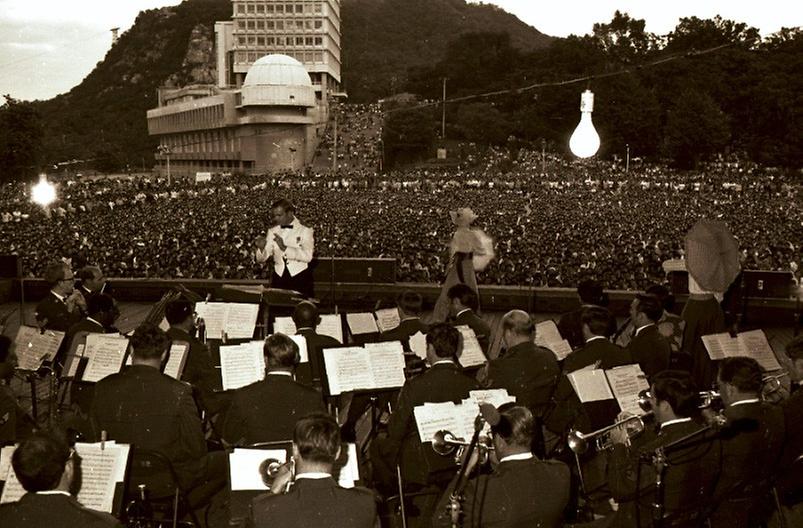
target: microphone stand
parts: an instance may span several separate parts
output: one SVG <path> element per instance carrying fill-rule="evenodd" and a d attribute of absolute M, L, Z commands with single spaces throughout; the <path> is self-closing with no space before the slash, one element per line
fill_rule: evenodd
<path fill-rule="evenodd" d="M 481 415 L 478 415 L 475 420 L 474 432 L 466 451 L 466 462 L 462 464 L 458 473 L 454 488 L 449 500 L 449 504 L 447 508 L 450 516 L 452 528 L 460 528 L 461 524 L 463 494 L 467 481 L 466 475 L 468 463 L 479 441 L 479 435 L 485 423 Z"/>

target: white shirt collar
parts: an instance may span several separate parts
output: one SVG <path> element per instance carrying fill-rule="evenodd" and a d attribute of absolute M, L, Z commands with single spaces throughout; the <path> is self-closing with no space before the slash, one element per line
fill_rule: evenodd
<path fill-rule="evenodd" d="M 278 370 L 274 371 L 271 371 L 267 372 L 267 375 L 280 375 L 284 376 L 293 377 L 293 373 L 288 371 L 283 371 Z"/>
<path fill-rule="evenodd" d="M 92 322 L 96 324 L 101 327 L 105 327 L 100 322 L 92 318 L 87 316 L 87 320 Z"/>
<path fill-rule="evenodd" d="M 452 360 L 448 359 L 441 359 L 432 364 L 432 366 L 434 366 L 440 364 L 447 364 L 445 363 L 454 364 L 456 363 Z"/>
<path fill-rule="evenodd" d="M 400 321 L 402 322 L 410 320 L 420 320 L 420 317 L 418 316 L 407 316 L 409 317 L 402 318 Z"/>
<path fill-rule="evenodd" d="M 685 418 L 680 418 L 672 420 L 667 421 L 660 424 L 660 428 L 661 430 L 665 427 L 669 425 L 689 422 L 692 420 L 689 416 Z"/>
<path fill-rule="evenodd" d="M 295 477 L 296 480 L 302 479 L 306 479 L 317 480 L 328 478 L 332 478 L 332 475 L 330 473 L 320 472 L 309 472 L 305 473 L 297 474 Z"/>
<path fill-rule="evenodd" d="M 466 308 L 460 311 L 456 314 L 455 318 L 459 317 L 462 313 L 469 311 L 471 311 L 471 309 L 470 308 Z"/>
<path fill-rule="evenodd" d="M 528 460 L 534 458 L 534 455 L 531 453 L 518 453 L 520 454 L 515 454 L 504 457 L 500 460 L 500 463 L 508 461 Z"/>
<path fill-rule="evenodd" d="M 316 330 L 312 327 L 299 327 L 297 328 L 296 329 L 296 333 L 298 333 L 303 330 L 310 330 L 314 331 Z"/>
<path fill-rule="evenodd" d="M 649 324 L 642 326 L 636 329 L 635 335 L 638 335 L 641 331 L 650 326 L 652 326 L 655 324 L 653 323 L 649 323 Z"/>
<path fill-rule="evenodd" d="M 584 341 L 587 343 L 588 343 L 595 340 L 606 340 L 608 339 L 604 336 L 594 336 Z"/>
<path fill-rule="evenodd" d="M 62 495 L 71 496 L 71 494 L 65 491 L 61 490 L 48 490 L 44 491 L 40 491 L 34 493 L 40 495 L 57 495 L 61 494 Z"/>
<path fill-rule="evenodd" d="M 51 294 L 55 296 L 59 301 L 64 302 L 65 302 L 66 298 L 66 296 L 64 296 L 52 290 L 51 289 Z"/>
<path fill-rule="evenodd" d="M 729 407 L 731 407 L 746 404 L 759 403 L 761 399 L 757 398 L 751 398 L 753 399 L 748 399 L 735 402 L 730 404 Z"/>

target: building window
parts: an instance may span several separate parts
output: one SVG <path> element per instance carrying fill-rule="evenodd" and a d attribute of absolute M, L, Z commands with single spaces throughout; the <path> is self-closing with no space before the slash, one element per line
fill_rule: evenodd
<path fill-rule="evenodd" d="M 314 21 L 314 28 L 317 29 L 321 29 L 322 27 L 322 20 L 319 19 Z"/>
<path fill-rule="evenodd" d="M 254 4 L 248 4 L 247 7 L 247 12 L 249 13 L 253 13 L 255 12 L 255 8 Z"/>
<path fill-rule="evenodd" d="M 264 30 L 265 26 L 265 21 L 263 20 L 257 20 L 256 23 L 256 29 L 259 30 Z"/>
<path fill-rule="evenodd" d="M 322 52 L 314 52 L 313 54 L 313 58 L 314 62 L 320 63 L 323 62 L 323 56 Z"/>
<path fill-rule="evenodd" d="M 257 45 L 260 46 L 264 46 L 265 44 L 265 37 L 263 36 L 258 36 L 257 39 Z"/>
<path fill-rule="evenodd" d="M 266 8 L 266 12 L 269 14 L 273 14 L 274 12 L 274 5 L 270 4 L 265 6 Z"/>
<path fill-rule="evenodd" d="M 280 31 L 283 31 L 284 29 L 284 21 L 282 20 L 277 20 L 276 23 L 276 29 Z"/>
<path fill-rule="evenodd" d="M 240 14 L 244 14 L 245 12 L 245 5 L 241 3 L 237 5 L 237 13 Z"/>
<path fill-rule="evenodd" d="M 274 21 L 270 20 L 267 20 L 266 23 L 266 29 L 269 30 L 274 30 L 275 26 L 275 25 Z"/>
<path fill-rule="evenodd" d="M 237 23 L 238 29 L 243 30 L 247 29 L 246 28 L 246 22 L 243 20 L 238 20 Z"/>
<path fill-rule="evenodd" d="M 248 44 L 249 46 L 253 46 L 256 45 L 256 40 L 255 36 L 248 36 Z"/>
<path fill-rule="evenodd" d="M 247 29 L 250 30 L 254 30 L 255 28 L 255 21 L 253 20 L 248 20 L 247 23 Z"/>
<path fill-rule="evenodd" d="M 282 4 L 278 4 L 275 6 L 277 14 L 278 13 L 283 13 L 284 11 L 284 5 Z"/>
<path fill-rule="evenodd" d="M 262 4 L 257 4 L 256 7 L 256 12 L 259 14 L 263 14 L 265 10 L 265 6 Z"/>
<path fill-rule="evenodd" d="M 246 37 L 244 36 L 238 36 L 238 45 L 241 46 L 245 46 L 246 44 Z"/>
<path fill-rule="evenodd" d="M 285 46 L 285 37 L 281 36 L 280 36 L 276 38 L 277 45 L 280 46 Z"/>
<path fill-rule="evenodd" d="M 248 62 L 252 62 L 250 63 L 256 62 L 256 61 L 258 58 L 257 53 L 255 52 L 248 52 Z"/>
<path fill-rule="evenodd" d="M 304 22 L 304 26 L 306 30 L 312 30 L 313 28 L 313 24 L 312 20 L 308 19 L 307 18 Z"/>
<path fill-rule="evenodd" d="M 276 41 L 277 40 L 273 37 L 267 37 L 267 45 L 270 46 L 274 46 Z"/>
<path fill-rule="evenodd" d="M 313 44 L 313 37 L 305 37 L 305 45 L 308 46 L 312 46 Z"/>
<path fill-rule="evenodd" d="M 297 37 L 296 36 L 295 41 L 296 46 L 303 46 L 304 42 L 304 38 L 302 37 Z"/>
<path fill-rule="evenodd" d="M 322 37 L 315 37 L 314 40 L 314 44 L 318 46 L 319 46 L 323 44 L 322 39 L 323 41 Z"/>
<path fill-rule="evenodd" d="M 303 13 L 303 4 L 296 4 L 295 7 L 295 12 L 296 14 L 300 14 Z"/>
<path fill-rule="evenodd" d="M 322 3 L 320 2 L 315 2 L 313 5 L 313 9 L 315 13 L 322 13 Z"/>

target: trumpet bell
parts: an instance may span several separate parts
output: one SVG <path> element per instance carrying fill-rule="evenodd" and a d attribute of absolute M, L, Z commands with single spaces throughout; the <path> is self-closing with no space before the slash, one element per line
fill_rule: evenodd
<path fill-rule="evenodd" d="M 280 470 L 284 464 L 274 458 L 270 458 L 263 461 L 260 465 L 259 470 L 263 483 L 269 488 L 271 488 Z"/>
<path fill-rule="evenodd" d="M 450 455 L 456 451 L 457 447 L 460 443 L 452 433 L 446 430 L 439 430 L 434 434 L 432 442 L 432 448 L 438 455 L 445 456 Z"/>
<path fill-rule="evenodd" d="M 577 454 L 581 454 L 585 453 L 588 449 L 588 442 L 582 432 L 575 430 L 569 432 L 567 439 L 567 443 L 569 447 L 573 452 Z"/>

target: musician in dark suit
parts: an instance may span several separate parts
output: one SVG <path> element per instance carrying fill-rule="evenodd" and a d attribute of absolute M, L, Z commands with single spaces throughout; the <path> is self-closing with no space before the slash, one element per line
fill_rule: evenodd
<path fill-rule="evenodd" d="M 467 481 L 461 502 L 463 514 L 463 526 L 536 526 L 546 528 L 557 528 L 563 526 L 563 512 L 569 500 L 570 488 L 570 470 L 564 463 L 551 460 L 540 460 L 533 455 L 530 448 L 534 424 L 532 413 L 525 407 L 510 403 L 500 407 L 496 421 L 489 418 L 493 440 L 495 468 L 492 474 L 482 474 Z M 451 520 L 446 510 L 457 482 L 455 476 L 443 495 L 435 512 L 433 526 L 451 526 Z M 474 455 L 467 463 L 467 476 L 477 464 L 476 450 Z M 487 414 L 483 408 L 483 415 Z"/>
<path fill-rule="evenodd" d="M 781 461 L 778 484 L 779 494 L 782 501 L 786 506 L 798 505 L 797 517 L 803 521 L 803 475 L 803 421 L 803 389 L 800 384 L 803 379 L 803 335 L 799 335 L 786 346 L 786 353 L 792 362 L 793 370 L 791 374 L 793 379 L 791 396 L 782 405 L 785 418 L 785 443 Z"/>
<path fill-rule="evenodd" d="M 10 385 L 11 380 L 18 363 L 17 357 L 12 347 L 12 340 L 8 337 L 0 334 L 0 445 L 12 444 L 30 435 L 36 425 L 34 421 L 20 405 L 15 394 Z"/>
<path fill-rule="evenodd" d="M 656 374 L 669 368 L 671 352 L 671 348 L 667 340 L 660 333 L 656 325 L 663 312 L 663 307 L 656 296 L 645 294 L 637 294 L 631 303 L 630 310 L 630 317 L 635 329 L 635 334 L 626 349 L 634 361 L 638 363 L 649 380 Z"/>
<path fill-rule="evenodd" d="M 430 327 L 421 320 L 421 316 L 423 312 L 423 297 L 418 293 L 410 291 L 403 291 L 397 299 L 396 303 L 400 316 L 400 323 L 397 327 L 381 333 L 380 338 L 383 341 L 400 341 L 405 352 L 411 352 L 409 341 L 410 337 L 419 332 L 425 335 Z"/>
<path fill-rule="evenodd" d="M 608 300 L 601 284 L 593 280 L 583 280 L 578 284 L 577 291 L 581 306 L 577 309 L 562 315 L 559 319 L 557 325 L 559 331 L 562 337 L 567 340 L 574 350 L 584 344 L 584 339 L 582 331 L 582 322 L 581 318 L 583 310 L 590 307 L 603 308 L 608 305 Z M 613 318 L 609 321 L 609 325 L 604 334 L 599 334 L 609 338 L 616 332 L 616 322 Z"/>
<path fill-rule="evenodd" d="M 563 371 L 569 373 L 586 367 L 590 365 L 596 365 L 596 368 L 607 369 L 632 363 L 632 359 L 627 351 L 609 341 L 607 335 L 612 317 L 607 309 L 594 306 L 583 308 L 581 315 L 581 325 L 584 344 L 576 349 L 563 360 Z"/>
<path fill-rule="evenodd" d="M 40 431 L 21 443 L 15 450 L 11 461 L 15 474 L 27 493 L 21 497 L 19 501 L 0 505 L 0 525 L 4 528 L 34 528 L 56 526 L 63 528 L 122 528 L 122 524 L 110 514 L 85 508 L 71 495 L 79 461 L 63 435 L 51 432 Z"/>
<path fill-rule="evenodd" d="M 99 267 L 95 265 L 86 265 L 76 273 L 78 281 L 74 288 L 86 298 L 95 293 L 105 293 L 106 279 L 103 273 Z"/>
<path fill-rule="evenodd" d="M 782 452 L 785 433 L 783 411 L 780 407 L 761 401 L 760 396 L 763 383 L 761 366 L 753 359 L 745 357 L 731 357 L 720 361 L 717 384 L 725 408 L 724 415 L 732 430 L 723 432 L 723 458 L 722 471 L 713 499 L 717 506 L 710 519 L 712 528 L 730 528 L 756 526 L 767 521 L 772 508 L 769 494 Z"/>
<path fill-rule="evenodd" d="M 137 448 L 159 452 L 172 462 L 183 488 L 188 489 L 204 484 L 210 488 L 225 485 L 225 457 L 220 453 L 208 454 L 198 409 L 192 396 L 192 387 L 159 372 L 166 358 L 170 343 L 169 337 L 154 324 L 144 323 L 137 328 L 129 341 L 132 352 L 132 365 L 123 368 L 121 372 L 106 377 L 96 384 L 94 401 L 90 413 L 95 441 L 100 440 L 102 431 L 106 431 L 108 439 L 133 445 L 135 457 Z M 153 475 L 146 484 L 151 491 L 165 489 L 170 480 L 165 471 Z"/>
<path fill-rule="evenodd" d="M 55 262 L 48 265 L 44 274 L 44 280 L 48 283 L 50 290 L 46 297 L 37 305 L 35 314 L 38 325 L 47 329 L 65 332 L 74 324 L 78 323 L 83 317 L 86 310 L 85 300 L 74 288 L 74 275 L 69 266 L 63 262 Z"/>
<path fill-rule="evenodd" d="M 491 339 L 491 329 L 488 323 L 483 320 L 476 312 L 479 305 L 477 294 L 471 288 L 464 284 L 460 283 L 453 286 L 447 291 L 447 296 L 451 304 L 451 312 L 453 316 L 452 323 L 456 326 L 467 325 L 473 330 L 482 349 L 484 354 L 487 356 L 490 347 Z"/>
<path fill-rule="evenodd" d="M 332 476 L 332 468 L 340 453 L 340 438 L 338 425 L 334 419 L 324 414 L 311 414 L 299 420 L 293 429 L 293 457 L 295 464 L 295 476 L 285 465 L 274 481 L 269 494 L 261 495 L 252 501 L 248 526 L 255 528 L 379 528 L 376 499 L 372 491 L 364 488 L 345 489 L 339 486 Z M 292 479 L 292 486 L 287 492 L 283 491 Z"/>
<path fill-rule="evenodd" d="M 326 374 L 323 356 L 323 349 L 342 346 L 334 337 L 320 334 L 316 330 L 321 320 L 319 313 L 315 305 L 308 301 L 303 301 L 296 306 L 292 316 L 293 321 L 296 327 L 296 334 L 305 337 L 310 362 L 298 366 L 296 373 L 298 382 L 311 386 L 321 387 Z"/>
<path fill-rule="evenodd" d="M 631 442 L 622 426 L 614 429 L 610 433 L 613 447 L 608 456 L 608 481 L 613 498 L 618 504 L 618 510 L 614 513 L 609 526 L 629 528 L 654 526 L 652 518 L 656 496 L 656 469 L 652 462 L 652 454 L 662 447 L 667 458 L 663 481 L 663 523 L 664 528 L 702 526 L 710 506 L 710 498 L 715 486 L 721 464 L 721 447 L 716 434 L 705 430 L 706 425 L 699 412 L 700 399 L 698 390 L 688 372 L 665 370 L 655 375 L 651 383 L 649 399 L 659 429 L 657 433 L 647 430 Z M 671 448 L 670 444 L 694 433 L 699 433 L 693 439 Z"/>
<path fill-rule="evenodd" d="M 318 391 L 296 382 L 293 377 L 300 358 L 298 346 L 286 335 L 278 333 L 270 336 L 265 340 L 264 350 L 266 366 L 266 375 L 263 380 L 234 391 L 231 406 L 226 415 L 223 431 L 224 440 L 232 444 L 250 444 L 262 442 L 289 440 L 292 436 L 296 421 L 301 417 L 313 412 L 325 412 L 321 395 Z"/>

